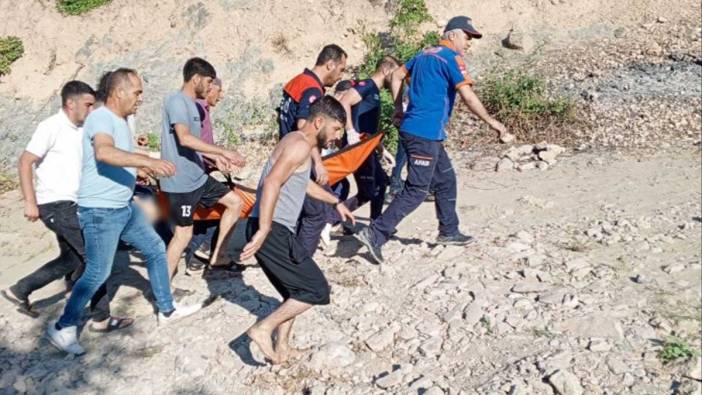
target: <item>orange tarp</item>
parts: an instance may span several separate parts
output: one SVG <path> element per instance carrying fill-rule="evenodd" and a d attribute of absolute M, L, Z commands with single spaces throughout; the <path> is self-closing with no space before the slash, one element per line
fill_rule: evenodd
<path fill-rule="evenodd" d="M 323 157 L 323 163 L 329 174 L 329 185 L 332 185 L 340 181 L 356 171 L 361 165 L 372 153 L 380 143 L 384 134 L 380 132 L 365 139 L 360 142 L 346 147 L 334 153 Z M 242 206 L 240 218 L 246 218 L 250 215 L 255 203 L 256 197 L 256 190 L 233 183 L 229 183 L 232 190 L 237 193 L 242 201 Z M 211 208 L 199 207 L 194 214 L 194 220 L 218 220 L 224 210 L 224 206 L 217 205 Z M 168 202 L 164 194 L 159 191 L 157 195 L 159 204 L 163 214 L 168 213 Z"/>

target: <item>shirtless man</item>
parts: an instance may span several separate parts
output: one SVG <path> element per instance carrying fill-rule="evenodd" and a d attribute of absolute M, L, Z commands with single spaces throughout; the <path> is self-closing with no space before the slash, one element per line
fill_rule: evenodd
<path fill-rule="evenodd" d="M 331 96 L 324 96 L 311 105 L 309 117 L 300 130 L 289 133 L 281 139 L 264 167 L 257 192 L 257 200 L 246 230 L 247 245 L 243 249 L 241 260 L 254 256 L 268 278 L 284 300 L 283 304 L 267 317 L 250 328 L 247 333 L 271 362 L 277 364 L 300 355 L 300 351 L 292 348 L 289 344 L 290 332 L 295 318 L 314 305 L 328 305 L 330 292 L 329 286 L 321 270 L 308 254 L 295 236 L 295 229 L 306 195 L 334 207 L 342 219 L 355 222 L 353 216 L 337 197 L 325 190 L 310 179 L 313 151 L 333 144 L 340 139 L 346 122 L 346 113 L 342 105 Z M 277 329 L 275 345 L 271 337 Z"/>

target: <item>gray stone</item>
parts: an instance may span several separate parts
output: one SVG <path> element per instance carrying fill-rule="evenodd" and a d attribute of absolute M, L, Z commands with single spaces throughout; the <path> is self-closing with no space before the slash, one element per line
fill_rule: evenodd
<path fill-rule="evenodd" d="M 443 343 L 441 338 L 436 337 L 428 340 L 423 343 L 419 348 L 421 354 L 426 357 L 434 357 L 440 353 L 442 344 Z"/>
<path fill-rule="evenodd" d="M 576 376 L 569 372 L 564 370 L 560 370 L 548 377 L 548 382 L 552 385 L 556 393 L 560 395 L 581 395 L 584 393 L 584 389 Z"/>

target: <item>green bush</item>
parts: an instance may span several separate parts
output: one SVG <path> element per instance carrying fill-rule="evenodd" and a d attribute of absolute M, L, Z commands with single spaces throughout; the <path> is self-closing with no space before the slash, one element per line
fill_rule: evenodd
<path fill-rule="evenodd" d="M 151 151 L 159 151 L 160 149 L 160 135 L 158 134 L 153 132 L 149 132 L 148 134 L 147 132 L 147 137 L 148 141 L 147 146 Z"/>
<path fill-rule="evenodd" d="M 71 15 L 79 15 L 89 11 L 93 9 L 104 5 L 110 2 L 112 0 L 57 0 L 56 5 L 58 11 L 64 14 Z"/>
<path fill-rule="evenodd" d="M 426 7 L 424 0 L 398 0 L 393 7 L 393 16 L 390 22 L 390 32 L 383 32 L 365 33 L 362 38 L 366 49 L 363 62 L 358 69 L 358 78 L 368 78 L 375 70 L 376 63 L 386 55 L 393 55 L 403 64 L 427 46 L 436 45 L 439 40 L 439 35 L 435 32 L 430 32 L 423 34 L 418 33 L 421 24 L 432 20 Z M 392 123 L 392 117 L 394 113 L 394 105 L 390 92 L 385 91 L 381 93 L 381 113 L 380 130 L 385 131 L 384 144 L 391 152 L 396 152 L 398 137 L 398 130 Z"/>
<path fill-rule="evenodd" d="M 556 129 L 575 120 L 575 104 L 571 99 L 564 97 L 549 97 L 546 93 L 546 85 L 543 77 L 518 71 L 510 71 L 503 74 L 490 74 L 481 80 L 478 86 L 478 93 L 488 112 L 506 125 L 509 130 L 516 134 L 520 141 L 536 141 L 545 138 L 544 131 Z"/>
<path fill-rule="evenodd" d="M 4 75 L 10 73 L 10 65 L 24 54 L 24 48 L 22 42 L 18 37 L 12 36 L 9 36 L 0 38 L 0 75 Z"/>

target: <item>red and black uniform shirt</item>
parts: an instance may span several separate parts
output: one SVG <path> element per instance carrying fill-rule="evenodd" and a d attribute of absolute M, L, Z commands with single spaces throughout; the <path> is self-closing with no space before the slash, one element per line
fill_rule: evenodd
<path fill-rule="evenodd" d="M 310 105 L 324 95 L 324 88 L 322 83 L 316 75 L 310 69 L 305 69 L 304 72 L 298 75 L 288 82 L 283 89 L 283 96 L 281 104 L 279 108 L 279 136 L 281 139 L 288 133 L 297 130 L 297 121 L 300 119 L 308 119 Z"/>

